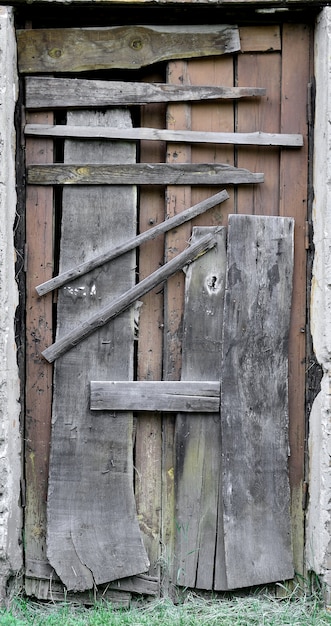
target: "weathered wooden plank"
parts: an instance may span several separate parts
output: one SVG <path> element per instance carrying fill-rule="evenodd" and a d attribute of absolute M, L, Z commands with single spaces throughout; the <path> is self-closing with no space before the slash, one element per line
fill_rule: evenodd
<path fill-rule="evenodd" d="M 91 410 L 106 410 L 111 411 L 115 410 L 150 411 L 162 411 L 175 412 L 179 411 L 192 412 L 209 412 L 218 413 L 219 407 L 220 383 L 216 382 L 197 381 L 193 382 L 167 381 L 91 381 L 91 387 L 90 406 Z"/>
<path fill-rule="evenodd" d="M 108 589 L 113 590 L 126 591 L 134 593 L 139 594 L 154 596 L 158 596 L 160 591 L 160 586 L 158 578 L 141 574 L 133 577 L 125 578 L 113 582 L 106 586 Z"/>
<path fill-rule="evenodd" d="M 87 592 L 75 593 L 67 591 L 60 581 L 52 579 L 44 579 L 29 577 L 27 575 L 25 584 L 26 588 L 26 594 L 29 596 L 34 596 L 41 600 L 47 601 L 52 603 L 61 602 L 72 603 L 84 606 L 91 606 L 99 602 L 108 602 L 115 608 L 120 609 L 129 608 L 131 603 L 131 593 L 119 590 L 108 585 L 106 589 L 95 590 Z"/>
<path fill-rule="evenodd" d="M 290 218 L 232 215 L 229 220 L 227 272 L 224 318 L 223 355 L 221 385 L 222 458 L 225 556 L 228 588 L 238 588 L 291 578 L 293 574 L 290 523 L 290 498 L 288 474 L 288 341 L 290 319 L 293 261 L 293 239 L 294 221 Z"/>
<path fill-rule="evenodd" d="M 194 164 L 188 163 L 178 164 L 143 164 L 139 163 L 131 164 L 116 164 L 112 165 L 100 164 L 78 164 L 31 165 L 27 170 L 27 180 L 29 184 L 48 185 L 146 185 L 213 185 L 236 184 L 248 184 L 265 182 L 263 173 L 255 173 L 224 164 Z"/>
<path fill-rule="evenodd" d="M 25 469 L 26 491 L 25 514 L 25 570 L 27 575 L 35 576 L 41 567 L 51 571 L 46 559 L 46 510 L 50 432 L 51 427 L 52 381 L 52 367 L 42 358 L 40 353 L 52 340 L 52 295 L 40 300 L 35 291 L 37 281 L 49 279 L 52 275 L 53 259 L 53 193 L 51 188 L 32 186 L 26 190 L 26 262 L 27 266 L 26 283 L 26 363 L 25 434 Z M 26 139 L 26 163 L 49 162 L 53 160 L 53 141 L 48 139 Z M 53 122 L 53 112 L 28 113 L 28 121 Z"/>
<path fill-rule="evenodd" d="M 161 531 L 161 504 L 162 442 L 162 419 L 156 412 L 141 413 L 136 421 L 135 440 L 135 495 L 140 529 L 150 562 L 149 574 L 160 577 L 161 569 L 161 562 L 160 558 L 162 546 Z M 162 380 L 163 289 L 156 288 L 141 298 L 142 305 L 139 310 L 139 320 L 137 336 L 137 380 Z M 165 205 L 163 189 L 155 186 L 145 186 L 140 189 L 139 216 L 139 233 L 146 232 L 165 219 Z M 164 263 L 164 236 L 162 235 L 157 239 L 149 240 L 139 247 L 139 281 L 144 279 Z M 140 111 L 142 125 L 160 128 L 165 127 L 165 104 L 147 104 Z M 140 144 L 140 162 L 165 162 L 166 145 L 162 142 L 151 142 L 143 140 Z M 145 75 L 144 81 L 163 81 L 162 74 L 153 74 Z"/>
<path fill-rule="evenodd" d="M 175 477 L 176 511 L 175 581 L 182 586 L 209 589 L 213 588 L 218 508 L 221 452 L 221 429 L 219 412 L 207 416 L 202 408 L 202 413 L 192 416 L 185 412 L 177 415 L 175 429 L 175 448 L 176 454 Z M 226 231 L 224 227 L 217 233 L 217 245 L 212 252 L 191 265 L 186 275 L 181 380 L 206 380 L 211 377 L 217 380 L 220 376 L 223 306 L 225 282 L 226 256 Z M 216 227 L 207 228 L 201 227 L 193 230 L 193 240 L 200 237 L 206 232 L 212 232 Z"/>
<path fill-rule="evenodd" d="M 119 376 L 123 379 L 133 379 L 133 312 L 128 312 L 109 324 L 105 324 L 93 335 L 62 358 L 55 368 L 52 437 L 48 501 L 48 518 L 47 551 L 50 562 L 67 588 L 77 591 L 93 588 L 97 585 L 147 571 L 149 564 L 143 545 L 135 512 L 133 486 L 132 413 L 124 413 L 112 417 L 100 411 L 97 421 L 89 409 L 89 381 L 95 376 L 101 379 Z M 78 263 L 98 249 L 102 253 L 110 242 L 116 245 L 135 233 L 136 215 L 136 189 L 130 187 L 101 187 L 64 190 L 60 259 L 60 271 Z M 135 257 L 131 252 L 114 261 L 74 282 L 71 290 L 63 289 L 58 292 L 57 335 L 58 341 L 74 328 L 84 323 L 90 315 L 135 284 Z M 135 150 L 128 144 L 118 144 L 115 151 L 112 145 L 104 142 L 90 144 L 66 141 L 64 159 L 68 162 L 77 159 L 109 163 L 119 158 L 124 162 L 134 162 Z M 131 125 L 128 111 L 70 113 L 68 123 L 99 125 Z"/>
<path fill-rule="evenodd" d="M 305 515 L 302 504 L 303 483 L 305 478 L 306 440 L 305 396 L 307 364 L 305 357 L 305 351 L 307 338 L 304 332 L 307 322 L 306 312 L 307 304 L 306 279 L 307 263 L 307 253 L 305 247 L 305 228 L 308 205 L 307 197 L 308 183 L 307 177 L 308 171 L 308 140 L 294 160 L 286 151 L 281 153 L 280 164 L 280 215 L 294 217 L 296 226 L 294 237 L 295 254 L 291 324 L 289 344 L 289 412 L 290 416 L 289 433 L 291 455 L 289 459 L 289 467 L 291 490 L 291 504 L 294 564 L 296 572 L 305 575 L 304 521 Z M 283 26 L 283 49 L 282 72 L 283 81 L 281 93 L 281 132 L 290 128 L 302 133 L 306 139 L 308 131 L 307 125 L 308 95 L 307 85 L 313 72 L 311 56 L 313 31 L 307 24 L 289 24 Z M 295 61 L 300 58 L 299 68 Z"/>
<path fill-rule="evenodd" d="M 192 26 L 143 26 L 139 25 L 101 28 L 68 28 L 21 30 L 17 31 L 18 49 L 18 65 L 21 73 L 69 72 L 73 73 L 101 69 L 136 69 L 162 61 L 178 58 L 200 57 L 230 53 L 240 50 L 238 27 L 234 25 Z"/>
<path fill-rule="evenodd" d="M 216 245 L 215 237 L 211 235 L 206 235 L 203 239 L 186 249 L 186 250 L 157 270 L 150 276 L 139 283 L 120 296 L 112 302 L 100 308 L 94 314 L 87 318 L 81 323 L 77 323 L 73 329 L 45 350 L 42 353 L 45 359 L 52 362 L 92 334 L 97 329 L 101 327 L 130 307 L 136 300 L 175 273 L 186 265 L 194 260 L 196 256 L 201 255 Z M 88 294 L 88 290 L 86 286 L 78 288 L 74 285 L 73 287 L 63 287 L 67 291 L 69 297 L 75 301 L 79 298 L 85 298 Z"/>
<path fill-rule="evenodd" d="M 120 129 L 106 128 L 97 130 L 97 136 L 94 129 L 88 127 L 52 126 L 36 125 L 26 125 L 24 134 L 33 135 L 59 137 L 101 138 L 129 140 L 159 140 L 171 142 L 196 143 L 214 143 L 240 145 L 278 146 L 295 147 L 301 147 L 303 144 L 303 137 L 299 134 L 264 133 L 260 131 L 243 133 L 206 132 L 177 130 L 173 131 L 148 128 Z"/>
<path fill-rule="evenodd" d="M 118 257 L 119 256 L 164 233 L 195 217 L 201 213 L 229 198 L 228 193 L 224 190 L 173 217 L 166 220 L 147 231 L 104 253 L 90 260 L 80 264 L 76 267 L 65 272 L 36 287 L 37 293 L 41 295 L 45 294 L 69 282 L 75 278 L 81 276 L 105 263 Z"/>
<path fill-rule="evenodd" d="M 160 83 L 144 83 L 79 79 L 73 79 L 38 77 L 26 78 L 26 107 L 31 109 L 42 108 L 77 108 L 140 105 L 150 103 L 178 101 L 223 100 L 260 96 L 267 94 L 264 88 L 254 89 L 247 87 L 242 88 L 203 85 L 199 86 L 182 85 L 182 84 L 175 85 Z"/>

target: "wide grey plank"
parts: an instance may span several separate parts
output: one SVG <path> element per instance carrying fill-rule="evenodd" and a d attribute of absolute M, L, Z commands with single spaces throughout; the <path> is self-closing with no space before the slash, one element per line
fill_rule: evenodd
<path fill-rule="evenodd" d="M 176 537 L 174 581 L 181 586 L 213 589 L 220 473 L 221 447 L 221 435 L 220 416 L 219 411 L 209 415 L 202 412 L 191 416 L 186 411 L 177 415 L 175 429 L 175 451 L 176 455 L 175 476 Z M 186 275 L 181 380 L 218 380 L 220 376 L 222 326 L 226 260 L 226 231 L 224 227 L 216 234 L 217 246 L 204 257 L 196 260 L 190 267 Z M 207 232 L 215 232 L 215 228 L 193 228 L 193 241 L 198 240 Z"/>
<path fill-rule="evenodd" d="M 201 411 L 214 413 L 219 411 L 220 395 L 220 382 L 214 382 L 196 381 L 192 382 L 168 381 L 91 381 L 91 395 L 90 406 L 91 410 L 118 410 L 147 411 L 166 411 L 175 412 L 179 411 L 194 412 Z"/>
<path fill-rule="evenodd" d="M 106 324 L 84 342 L 76 346 L 56 364 L 54 378 L 54 398 L 48 504 L 47 554 L 50 562 L 67 588 L 76 591 L 90 589 L 99 584 L 147 571 L 149 565 L 136 518 L 133 488 L 132 413 L 114 416 L 101 412 L 97 421 L 89 409 L 89 381 L 94 377 L 101 379 L 115 378 L 132 379 L 133 347 L 133 322 L 132 311 L 128 311 L 110 323 Z M 133 186 L 125 187 L 93 187 L 69 188 L 64 190 L 60 259 L 60 272 L 106 249 L 111 241 L 115 246 L 135 234 L 136 212 L 136 191 Z M 135 258 L 131 252 L 73 282 L 72 289 L 63 288 L 59 291 L 57 335 L 59 339 L 108 302 L 133 286 L 135 278 Z M 109 162 L 119 158 L 124 162 L 132 162 L 135 156 L 133 147 L 128 144 L 116 145 L 116 152 L 110 142 L 90 145 L 68 140 L 65 145 L 65 159 L 68 163 L 76 159 Z M 115 110 L 111 112 L 90 112 L 72 113 L 67 117 L 70 124 L 110 125 L 122 124 L 129 126 L 131 122 L 127 111 Z"/>
<path fill-rule="evenodd" d="M 194 164 L 188 163 L 184 164 L 148 163 L 122 164 L 115 164 L 110 165 L 102 164 L 68 164 L 32 165 L 27 168 L 27 184 L 44 185 L 150 185 L 204 185 L 245 184 L 260 183 L 264 181 L 263 173 L 253 173 L 245 169 L 224 164 L 204 163 Z"/>
<path fill-rule="evenodd" d="M 291 306 L 293 262 L 293 240 L 294 220 L 290 218 L 236 215 L 231 215 L 229 221 L 227 276 L 224 317 L 223 355 L 221 385 L 222 461 L 224 514 L 223 518 L 227 582 L 230 589 L 255 585 L 291 578 L 293 574 L 291 546 L 290 500 L 288 469 L 288 340 Z M 217 571 L 216 588 L 222 588 Z"/>

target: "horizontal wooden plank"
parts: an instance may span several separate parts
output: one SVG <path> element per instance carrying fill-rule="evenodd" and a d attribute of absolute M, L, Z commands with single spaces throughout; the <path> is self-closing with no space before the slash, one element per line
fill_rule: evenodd
<path fill-rule="evenodd" d="M 152 239 L 156 238 L 159 234 L 164 233 L 188 221 L 229 198 L 229 194 L 224 190 L 216 194 L 164 221 L 152 228 L 131 239 L 129 239 L 124 243 L 114 247 L 108 251 L 78 265 L 76 267 L 66 271 L 36 287 L 37 295 L 43 295 L 59 287 L 64 285 L 74 279 L 87 273 L 105 263 L 110 261 Z"/>
<path fill-rule="evenodd" d="M 154 596 L 158 596 L 160 591 L 160 586 L 158 578 L 142 574 L 131 577 L 123 578 L 112 582 L 107 584 L 107 589 L 114 590 L 123 591 L 141 594 Z"/>
<path fill-rule="evenodd" d="M 109 321 L 124 311 L 137 300 L 159 284 L 165 281 L 172 275 L 196 258 L 200 256 L 216 245 L 216 237 L 213 235 L 206 235 L 149 276 L 145 279 L 129 290 L 110 304 L 103 307 L 95 314 L 91 316 L 86 320 L 42 352 L 45 359 L 52 362 L 69 350 L 82 340 L 92 334 L 95 330 Z"/>
<path fill-rule="evenodd" d="M 206 143 L 243 145 L 301 147 L 303 144 L 303 136 L 300 134 L 287 134 L 256 132 L 244 133 L 207 132 L 178 130 L 172 130 L 149 128 L 141 128 L 137 127 L 132 129 L 106 128 L 79 127 L 62 125 L 56 126 L 34 124 L 30 124 L 25 127 L 25 135 L 57 137 L 85 138 L 98 140 L 103 139 L 136 140 L 153 140 L 181 143 Z"/>
<path fill-rule="evenodd" d="M 190 26 L 141 26 L 137 25 L 101 28 L 30 29 L 17 31 L 18 53 L 18 65 L 21 73 L 70 72 L 77 72 L 100 69 L 134 69 L 172 59 L 212 56 L 235 52 L 240 50 L 238 27 L 234 25 Z"/>
<path fill-rule="evenodd" d="M 140 105 L 159 102 L 202 101 L 226 100 L 253 97 L 260 97 L 266 94 L 266 90 L 262 88 L 242 87 L 228 87 L 175 85 L 160 83 L 144 83 L 115 81 L 37 77 L 28 77 L 25 82 L 26 88 L 26 107 L 33 109 L 76 108 Z"/>
<path fill-rule="evenodd" d="M 241 169 L 225 164 L 175 164 L 139 163 L 137 164 L 105 165 L 67 165 L 61 164 L 39 165 L 32 165 L 27 168 L 27 180 L 28 184 L 43 185 L 138 185 L 201 185 L 248 184 L 265 182 L 263 173 L 253 173 L 245 169 Z"/>
<path fill-rule="evenodd" d="M 136 381 L 132 382 L 124 381 L 91 381 L 90 409 L 95 410 L 115 410 L 175 412 L 218 412 L 220 404 L 220 383 L 199 381 L 190 382 L 174 381 Z"/>
<path fill-rule="evenodd" d="M 245 6 L 249 8 L 261 7 L 263 11 L 266 7 L 272 13 L 283 12 L 292 8 L 299 9 L 305 7 L 307 10 L 309 7 L 317 9 L 328 4 L 328 0 L 307 0 L 305 3 L 304 0 L 122 0 L 121 3 L 129 7 L 140 6 L 151 7 L 160 6 L 163 8 L 168 5 L 172 7 L 176 5 L 210 6 L 214 6 L 231 9 L 238 8 L 242 10 Z M 52 4 L 68 7 L 68 0 L 29 0 L 29 5 L 38 4 L 47 5 Z M 118 8 L 118 0 L 98 0 L 98 7 L 112 6 Z M 3 0 L 2 4 L 18 6 L 27 4 L 27 0 Z M 75 5 L 89 6 L 88 0 L 75 0 Z M 96 4 L 92 0 L 90 5 Z"/>

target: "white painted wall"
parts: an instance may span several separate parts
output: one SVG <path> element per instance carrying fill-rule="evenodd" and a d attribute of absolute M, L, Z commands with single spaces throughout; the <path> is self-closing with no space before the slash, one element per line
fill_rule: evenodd
<path fill-rule="evenodd" d="M 18 301 L 18 293 L 15 278 L 15 253 L 13 241 L 13 228 L 16 206 L 15 175 L 15 143 L 14 114 L 17 91 L 16 46 L 12 9 L 0 6 L 0 300 L 1 304 L 0 311 L 0 600 L 4 598 L 7 581 L 11 575 L 17 575 L 22 566 L 21 533 L 21 510 L 19 505 L 21 469 L 21 441 L 19 423 L 20 412 L 19 397 L 19 383 L 14 330 L 15 311 Z"/>
<path fill-rule="evenodd" d="M 316 96 L 314 171 L 314 197 L 313 214 L 315 257 L 314 262 L 311 301 L 311 329 L 315 354 L 323 369 L 323 378 L 320 392 L 315 401 L 311 412 L 309 445 L 310 459 L 310 475 L 309 486 L 310 500 L 308 512 L 306 543 L 307 567 L 322 576 L 327 586 L 327 600 L 331 603 L 331 7 L 326 7 L 320 14 L 317 21 L 315 37 L 315 62 Z"/>

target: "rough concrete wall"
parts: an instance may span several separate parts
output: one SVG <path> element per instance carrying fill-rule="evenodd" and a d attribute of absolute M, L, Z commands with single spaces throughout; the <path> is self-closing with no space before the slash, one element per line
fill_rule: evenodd
<path fill-rule="evenodd" d="M 320 392 L 315 401 L 311 412 L 309 445 L 310 459 L 310 501 L 308 513 L 306 544 L 308 568 L 322 576 L 327 586 L 327 601 L 331 603 L 331 379 L 331 7 L 325 7 L 317 20 L 315 43 L 316 109 L 315 124 L 314 185 L 315 197 L 313 211 L 315 254 L 313 273 L 311 304 L 311 328 L 316 356 L 323 369 L 323 377 Z"/>
<path fill-rule="evenodd" d="M 18 294 L 15 279 L 15 253 L 13 239 L 13 227 L 15 216 L 16 202 L 15 179 L 15 146 L 14 113 L 17 91 L 16 46 L 12 8 L 0 6 L 0 300 L 1 304 L 0 311 L 0 599 L 4 598 L 8 578 L 18 573 L 22 566 L 21 535 L 21 510 L 19 505 L 21 468 L 21 440 L 19 426 L 20 407 L 19 402 L 19 384 L 14 329 L 15 312 L 18 301 Z"/>

